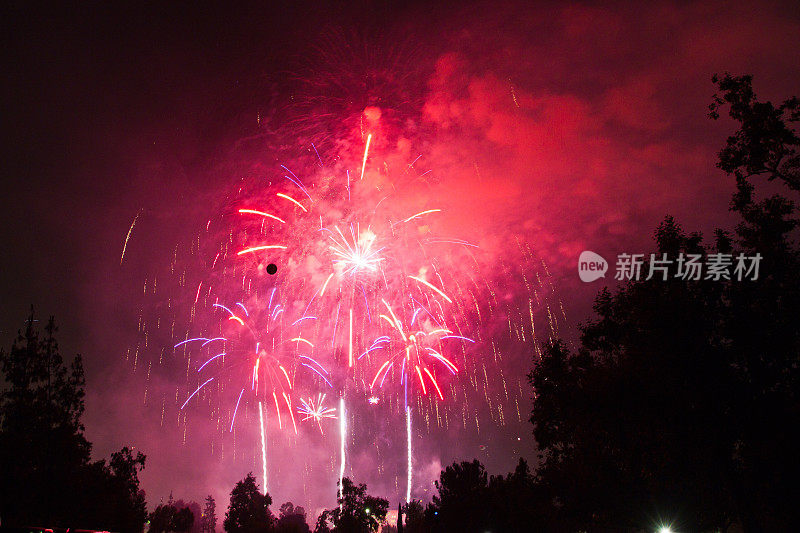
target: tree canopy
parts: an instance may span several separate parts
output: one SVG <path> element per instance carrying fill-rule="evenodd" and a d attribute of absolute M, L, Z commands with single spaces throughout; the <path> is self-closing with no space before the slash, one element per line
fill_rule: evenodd
<path fill-rule="evenodd" d="M 138 472 L 145 466 L 145 456 L 126 447 L 112 455 L 110 461 L 90 462 L 91 444 L 86 440 L 81 419 L 84 412 L 85 381 L 82 360 L 79 355 L 66 363 L 61 355 L 55 337 L 57 328 L 51 316 L 41 336 L 33 309 L 9 352 L 0 349 L 0 365 L 3 387 L 0 391 L 0 513 L 4 526 L 28 526 L 32 524 L 45 524 L 50 527 L 73 527 L 102 529 L 141 533 L 146 517 L 144 493 L 139 490 Z"/>
<path fill-rule="evenodd" d="M 201 524 L 201 533 L 215 533 L 216 525 L 216 503 L 214 497 L 210 495 L 205 500 L 205 505 L 202 513 Z"/>
<path fill-rule="evenodd" d="M 165 533 L 169 532 L 184 533 L 188 533 L 193 530 L 196 522 L 196 517 L 189 504 L 182 501 L 173 502 L 171 497 L 167 504 L 159 505 L 149 516 L 150 525 L 147 533 Z"/>
<path fill-rule="evenodd" d="M 282 533 L 310 533 L 310 528 L 307 523 L 306 518 L 306 513 L 304 508 L 300 506 L 296 506 L 291 502 L 286 502 L 280 506 L 278 519 L 276 525 L 276 531 Z"/>
<path fill-rule="evenodd" d="M 248 473 L 244 479 L 236 483 L 231 493 L 229 506 L 223 523 L 225 531 L 229 533 L 261 533 L 270 531 L 273 526 L 274 518 L 269 508 L 272 502 L 271 497 L 267 494 L 262 494 L 252 473 Z"/>
<path fill-rule="evenodd" d="M 337 501 L 340 507 L 324 511 L 319 517 L 315 531 L 319 533 L 329 531 L 344 533 L 367 533 L 376 531 L 385 520 L 388 510 L 388 500 L 367 494 L 367 486 L 363 484 L 356 485 L 350 479 L 345 477 L 342 482 Z"/>

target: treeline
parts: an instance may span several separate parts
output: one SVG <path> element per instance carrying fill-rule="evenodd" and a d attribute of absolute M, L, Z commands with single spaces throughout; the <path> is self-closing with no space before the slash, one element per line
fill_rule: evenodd
<path fill-rule="evenodd" d="M 273 498 L 267 493 L 262 493 L 254 476 L 250 473 L 235 485 L 230 495 L 230 502 L 222 524 L 224 530 L 228 533 L 310 533 L 311 529 L 308 523 L 305 509 L 290 502 L 281 505 L 276 516 L 270 508 Z M 346 477 L 337 498 L 338 507 L 320 514 L 315 531 L 324 532 L 367 532 L 376 531 L 385 521 L 388 508 L 387 500 L 367 495 L 365 485 L 355 485 Z M 149 532 L 154 533 L 214 533 L 216 529 L 216 509 L 213 497 L 208 496 L 204 510 L 200 515 L 199 525 L 195 520 L 199 507 L 196 503 L 173 502 L 171 497 L 167 504 L 158 506 L 150 516 Z"/>

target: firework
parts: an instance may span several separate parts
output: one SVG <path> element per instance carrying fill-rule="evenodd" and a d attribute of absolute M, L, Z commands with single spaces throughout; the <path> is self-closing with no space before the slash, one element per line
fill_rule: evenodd
<path fill-rule="evenodd" d="M 323 430 L 323 420 L 338 418 L 338 483 L 347 469 L 347 445 L 357 445 L 360 435 L 348 436 L 350 422 L 360 417 L 358 398 L 405 429 L 406 501 L 412 498 L 413 464 L 412 431 L 429 432 L 455 424 L 464 431 L 470 423 L 479 434 L 479 414 L 502 426 L 510 412 L 521 421 L 521 385 L 506 380 L 499 367 L 503 355 L 498 346 L 518 346 L 526 352 L 534 335 L 533 313 L 544 282 L 523 271 L 533 265 L 532 253 L 520 244 L 521 261 L 489 263 L 473 234 L 453 235 L 447 229 L 446 197 L 417 172 L 421 156 L 400 162 L 376 132 L 365 132 L 358 147 L 327 160 L 314 148 L 312 161 L 298 159 L 241 183 L 193 241 L 190 249 L 194 267 L 181 269 L 177 249 L 171 270 L 178 272 L 179 293 L 187 293 L 187 327 L 171 346 L 175 355 L 183 355 L 187 381 L 180 392 L 179 412 L 193 411 L 203 404 L 228 432 L 246 423 L 257 408 L 265 491 L 269 428 L 288 429 L 285 434 L 303 437 L 294 415 L 316 424 L 333 455 L 335 449 Z M 499 294 L 493 280 L 513 277 L 522 280 L 520 296 Z M 325 407 L 326 394 L 338 398 L 338 409 Z M 182 328 L 170 302 L 172 328 Z M 266 268 L 273 263 L 279 266 L 277 275 Z M 277 447 L 269 447 L 273 461 Z"/>
<path fill-rule="evenodd" d="M 263 313 L 251 312 L 241 301 L 230 307 L 215 302 L 212 306 L 222 314 L 224 325 L 219 325 L 219 337 L 197 337 L 180 341 L 173 348 L 192 345 L 200 348 L 196 351 L 205 359 L 196 370 L 200 374 L 212 372 L 216 374 L 197 388 L 181 407 L 185 408 L 191 398 L 204 386 L 220 375 L 238 375 L 244 386 L 239 392 L 231 419 L 229 432 L 233 429 L 243 394 L 248 388 L 259 402 L 273 400 L 279 428 L 283 428 L 282 410 L 286 412 L 296 434 L 297 430 L 292 403 L 293 380 L 291 376 L 295 374 L 295 367 L 302 366 L 321 374 L 325 369 L 312 358 L 306 355 L 296 356 L 296 343 L 306 343 L 314 347 L 311 342 L 300 336 L 289 339 L 284 338 L 285 333 L 283 307 L 277 300 L 273 289 Z"/>
<path fill-rule="evenodd" d="M 336 409 L 327 407 L 324 405 L 326 394 L 318 394 L 316 400 L 313 398 L 306 399 L 301 399 L 301 406 L 297 408 L 298 412 L 303 415 L 302 421 L 312 420 L 318 424 L 321 434 L 324 434 L 322 427 L 322 419 L 336 419 Z"/>

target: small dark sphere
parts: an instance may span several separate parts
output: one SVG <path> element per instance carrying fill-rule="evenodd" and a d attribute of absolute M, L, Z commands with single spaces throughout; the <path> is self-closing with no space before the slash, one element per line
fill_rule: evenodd
<path fill-rule="evenodd" d="M 277 267 L 274 263 L 270 263 L 266 268 L 267 273 L 271 275 L 274 275 L 277 271 Z"/>

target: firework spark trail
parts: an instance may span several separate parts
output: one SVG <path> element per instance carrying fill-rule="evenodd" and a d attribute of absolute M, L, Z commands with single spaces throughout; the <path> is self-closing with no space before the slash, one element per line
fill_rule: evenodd
<path fill-rule="evenodd" d="M 261 211 L 250 209 L 240 209 L 237 211 L 241 214 L 255 214 L 261 216 L 270 218 L 279 222 L 285 224 L 284 220 L 274 215 Z"/>
<path fill-rule="evenodd" d="M 349 314 L 349 333 L 348 356 L 348 364 L 351 368 L 353 365 L 353 311 L 351 307 Z"/>
<path fill-rule="evenodd" d="M 344 475 L 346 458 L 346 429 L 347 431 L 345 400 L 343 396 L 339 403 L 339 417 L 340 425 L 339 423 L 340 437 L 340 463 L 338 489 L 340 497 L 342 494 L 342 484 Z"/>
<path fill-rule="evenodd" d="M 293 203 L 303 211 L 303 212 L 307 212 L 307 209 L 298 201 L 292 197 L 283 193 L 277 193 L 276 196 L 287 200 Z"/>
<path fill-rule="evenodd" d="M 284 250 L 288 247 L 281 245 L 259 245 L 261 246 L 256 246 L 245 249 L 238 252 L 237 251 L 237 255 L 241 255 L 254 252 L 272 249 L 280 249 Z"/>
<path fill-rule="evenodd" d="M 212 377 L 199 386 L 187 399 L 181 407 L 181 410 L 186 407 L 186 406 L 193 397 L 208 383 L 214 379 L 213 377 Z"/>
<path fill-rule="evenodd" d="M 245 389 L 243 388 L 240 393 L 238 397 L 232 418 L 230 427 L 229 432 L 232 432 L 233 430 L 234 425 L 240 401 Z"/>
<path fill-rule="evenodd" d="M 406 406 L 406 425 L 407 447 L 407 481 L 406 502 L 410 504 L 411 498 L 412 470 L 412 446 L 411 429 L 412 425 L 411 420 L 411 410 L 409 406 Z"/>
<path fill-rule="evenodd" d="M 372 138 L 372 134 L 370 133 L 367 138 L 362 164 L 361 172 L 361 176 L 360 180 L 362 180 L 363 181 L 366 164 L 370 143 Z"/>
<path fill-rule="evenodd" d="M 123 263 L 124 257 L 126 252 L 127 246 L 133 230 L 138 219 L 140 215 L 144 208 L 141 208 L 137 213 L 133 220 L 133 221 L 128 231 L 125 239 L 121 256 L 120 261 L 120 267 Z"/>
<path fill-rule="evenodd" d="M 267 482 L 267 468 L 266 447 L 264 418 L 262 402 L 259 401 L 258 405 L 259 405 L 260 430 L 261 434 L 261 445 L 262 467 L 262 476 L 264 488 L 263 489 L 265 495 L 268 491 Z"/>

